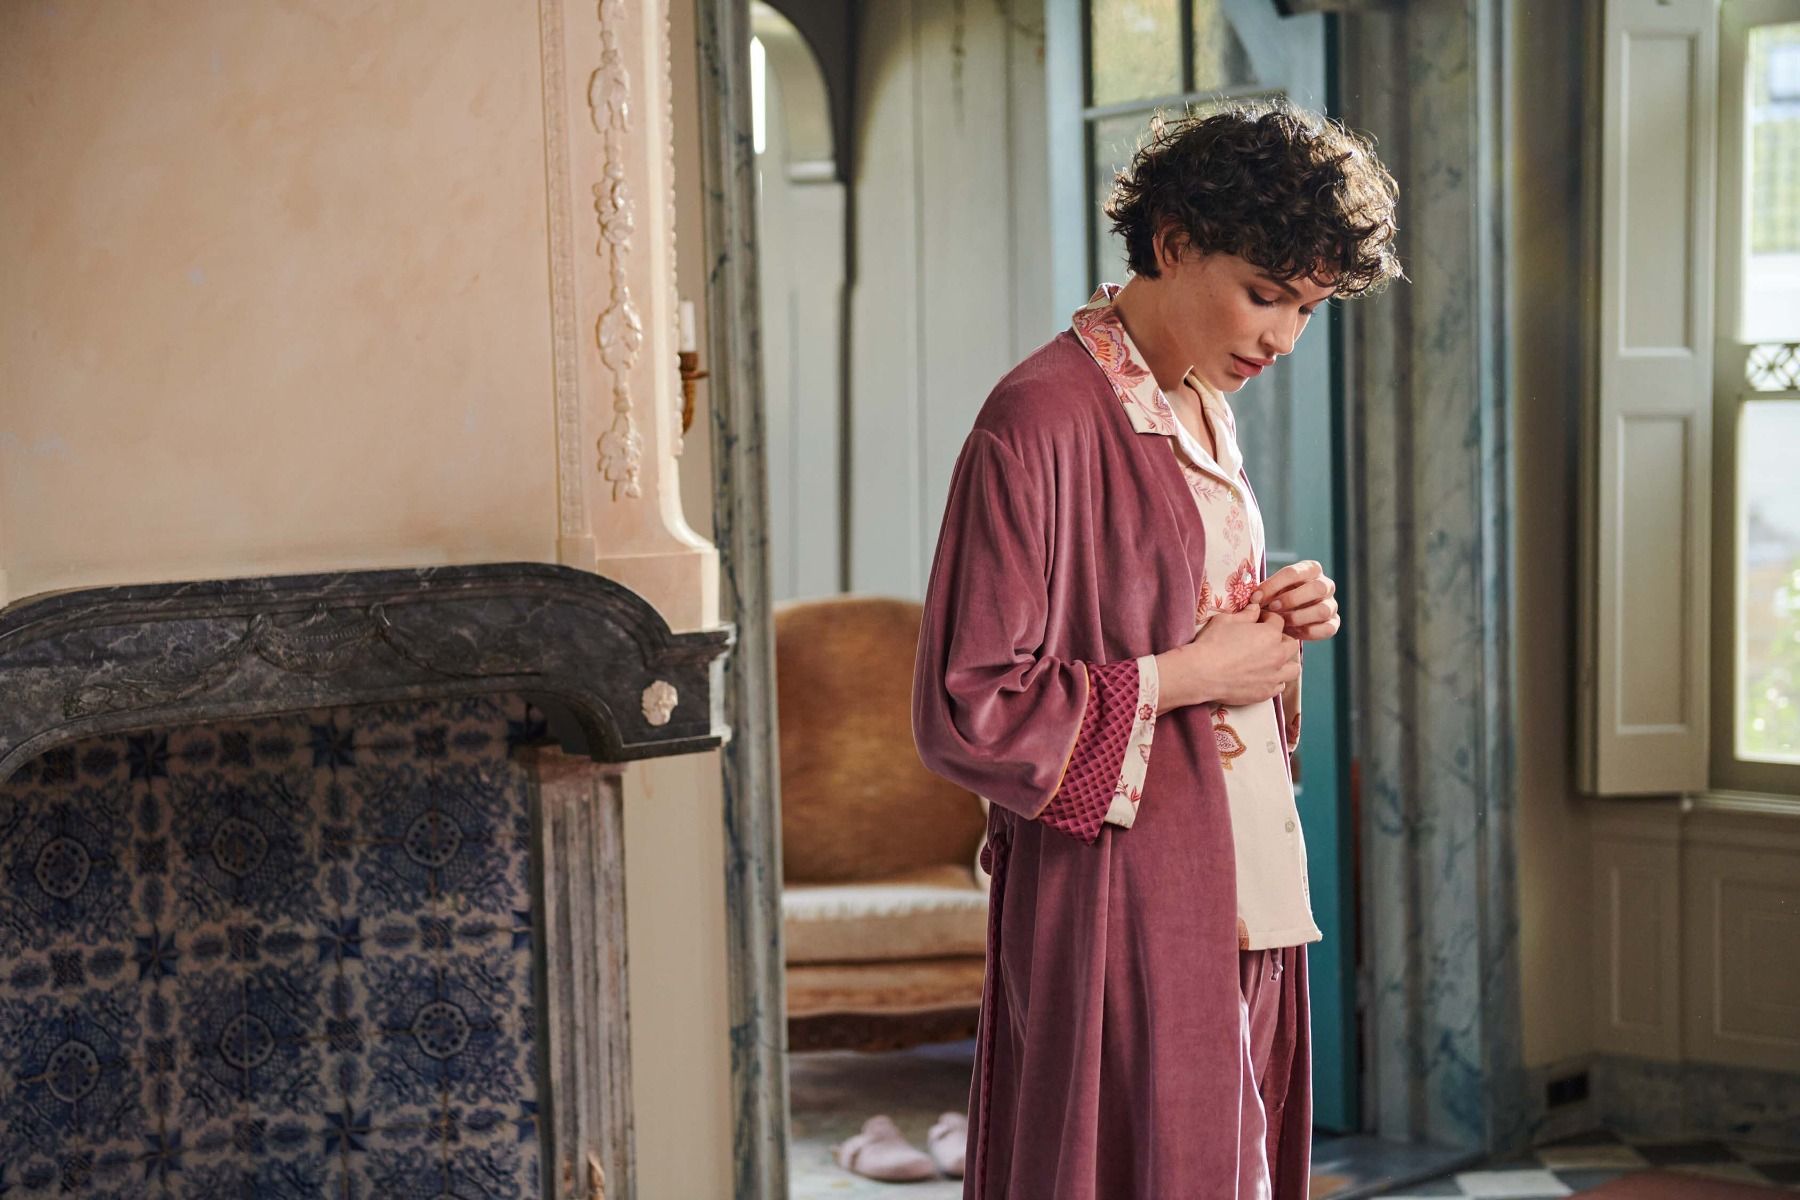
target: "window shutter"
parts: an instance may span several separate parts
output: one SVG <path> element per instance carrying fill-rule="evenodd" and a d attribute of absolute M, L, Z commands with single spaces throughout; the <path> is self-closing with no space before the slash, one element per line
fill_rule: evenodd
<path fill-rule="evenodd" d="M 1585 788 L 1604 795 L 1699 791 L 1706 786 L 1710 503 L 1718 9 L 1716 0 L 1605 0 L 1599 204 L 1598 404 L 1587 453 L 1587 554 L 1584 566 L 1583 771 Z"/>

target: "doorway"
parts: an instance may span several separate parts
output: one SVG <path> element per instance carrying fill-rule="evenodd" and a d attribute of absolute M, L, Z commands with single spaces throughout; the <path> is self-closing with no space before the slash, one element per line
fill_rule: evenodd
<path fill-rule="evenodd" d="M 1089 0 L 1051 39 L 1053 77 L 1081 84 L 1053 109 L 1052 145 L 1082 150 L 1056 164 L 1053 185 L 1061 236 L 1055 241 L 1058 283 L 1067 291 L 1123 279 L 1126 253 L 1101 212 L 1116 171 L 1128 163 L 1153 115 L 1284 96 L 1311 110 L 1332 113 L 1330 18 L 1322 14 L 1282 16 L 1270 0 Z M 1342 1134 L 1360 1129 L 1355 977 L 1357 964 L 1345 637 L 1307 647 L 1302 685 L 1303 734 L 1295 760 L 1296 796 L 1306 840 L 1314 916 L 1325 938 L 1309 948 L 1316 1127 Z M 1277 372 L 1249 381 L 1231 402 L 1267 531 L 1268 571 L 1302 559 L 1317 559 L 1344 592 L 1348 581 L 1341 465 L 1345 442 L 1339 375 L 1341 328 L 1336 307 L 1328 305 L 1324 334 L 1302 338 Z"/>
<path fill-rule="evenodd" d="M 1092 0 L 1084 7 L 966 6 L 954 0 L 872 0 L 846 30 L 818 24 L 819 6 L 779 0 L 750 7 L 752 89 L 760 91 L 757 145 L 770 600 L 779 601 L 842 593 L 922 597 L 952 463 L 987 389 L 1014 362 L 1061 329 L 1098 280 L 1123 278 L 1122 255 L 1097 217 L 1100 199 L 1156 110 L 1277 94 L 1330 111 L 1329 17 L 1280 17 L 1272 0 Z M 1298 798 L 1306 827 L 1315 909 L 1327 941 L 1312 950 L 1316 1114 L 1323 1130 L 1358 1129 L 1353 881 L 1344 650 L 1329 644 L 1308 648 Z M 1343 432 L 1336 385 L 1339 335 L 1335 313 L 1274 377 L 1253 381 L 1234 402 L 1269 534 L 1270 570 L 1304 557 L 1319 559 L 1342 584 L 1348 566 L 1337 504 Z M 1169 51 L 1159 73 L 1141 69 L 1143 44 Z M 960 1106 L 962 1082 L 950 1068 L 944 1104 Z"/>

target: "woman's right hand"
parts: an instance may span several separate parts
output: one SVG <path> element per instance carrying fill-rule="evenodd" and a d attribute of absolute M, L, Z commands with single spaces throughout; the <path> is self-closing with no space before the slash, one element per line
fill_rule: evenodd
<path fill-rule="evenodd" d="M 1236 706 L 1260 702 L 1278 694 L 1300 674 L 1300 641 L 1285 634 L 1283 616 L 1253 605 L 1233 614 L 1221 614 L 1211 619 L 1189 644 L 1157 655 L 1160 711 L 1202 702 Z"/>

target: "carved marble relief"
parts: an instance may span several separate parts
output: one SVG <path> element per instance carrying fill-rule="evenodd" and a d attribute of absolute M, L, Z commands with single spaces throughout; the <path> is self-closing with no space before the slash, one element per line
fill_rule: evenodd
<path fill-rule="evenodd" d="M 646 721 L 650 726 L 660 727 L 667 724 L 678 703 L 678 694 L 676 689 L 666 681 L 658 680 L 645 689 L 642 699 L 642 710 Z"/>
<path fill-rule="evenodd" d="M 631 86 L 619 40 L 619 29 L 625 18 L 624 0 L 601 0 L 599 11 L 602 60 L 590 79 L 587 98 L 594 129 L 604 137 L 604 178 L 593 187 L 599 234 L 596 252 L 608 266 L 610 288 L 607 305 L 596 322 L 596 340 L 602 361 L 612 375 L 612 423 L 598 442 L 601 475 L 612 484 L 613 500 L 642 497 L 640 473 L 643 443 L 635 422 L 629 380 L 643 343 L 643 328 L 625 271 L 635 224 L 632 191 L 623 164 L 630 127 Z"/>
<path fill-rule="evenodd" d="M 680 291 L 677 269 L 676 236 L 677 227 L 675 129 L 673 46 L 672 38 L 666 35 L 661 38 L 663 48 L 661 88 L 664 100 L 664 125 L 669 134 L 663 138 L 665 177 L 668 183 L 665 193 L 666 210 L 665 215 L 669 249 L 667 277 L 668 294 L 674 302 L 669 305 L 668 324 L 676 335 L 674 344 L 681 345 L 678 295 Z M 678 393 L 672 411 L 674 419 L 670 426 L 671 454 L 678 459 L 684 452 L 687 421 L 691 419 L 691 398 L 685 402 L 682 394 Z M 657 19 L 664 28 L 669 24 L 668 3 L 657 4 Z M 692 387 L 689 383 L 685 393 L 690 397 Z"/>

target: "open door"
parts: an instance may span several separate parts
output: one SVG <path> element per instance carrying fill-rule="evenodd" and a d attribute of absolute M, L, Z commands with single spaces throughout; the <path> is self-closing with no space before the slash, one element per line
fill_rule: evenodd
<path fill-rule="evenodd" d="M 1079 119 L 1086 234 L 1080 266 L 1060 261 L 1056 277 L 1066 283 L 1084 274 L 1089 291 L 1101 281 L 1124 281 L 1124 248 L 1100 213 L 1117 169 L 1127 164 L 1154 111 L 1172 112 L 1281 94 L 1312 110 L 1328 112 L 1327 17 L 1317 14 L 1281 16 L 1272 0 L 1089 0 L 1082 28 L 1061 40 L 1067 54 L 1079 47 L 1080 62 L 1051 62 L 1052 79 L 1081 80 Z M 1344 1132 L 1358 1129 L 1358 1062 L 1355 1017 L 1356 936 L 1344 668 L 1347 639 L 1341 637 L 1306 649 L 1296 796 L 1305 829 L 1313 910 L 1325 939 L 1310 949 L 1315 1125 Z M 1265 518 L 1270 572 L 1302 558 L 1317 559 L 1344 590 L 1346 567 L 1340 482 L 1343 439 L 1337 380 L 1338 326 L 1333 314 L 1301 338 L 1281 369 L 1249 382 L 1232 400 L 1249 473 Z M 1075 132 L 1073 111 L 1053 115 L 1052 147 Z M 1053 167 L 1058 190 L 1066 193 L 1075 173 Z M 1058 211 L 1068 215 L 1075 205 L 1063 194 Z M 1084 295 L 1063 297 L 1072 309 Z"/>

